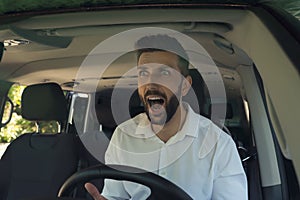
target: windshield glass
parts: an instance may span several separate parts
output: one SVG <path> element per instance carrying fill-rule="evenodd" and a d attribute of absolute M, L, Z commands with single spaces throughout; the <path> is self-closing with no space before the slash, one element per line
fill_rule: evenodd
<path fill-rule="evenodd" d="M 167 5 L 190 4 L 200 3 L 201 4 L 241 4 L 245 5 L 249 4 L 254 5 L 258 3 L 268 3 L 277 7 L 282 8 L 294 16 L 299 20 L 300 18 L 300 0 L 225 0 L 227 1 L 221 0 L 173 0 L 172 2 L 164 0 L 154 0 L 145 2 L 142 0 L 71 0 L 73 1 L 65 0 L 54 0 L 49 2 L 47 1 L 39 1 L 25 0 L 21 1 L 9 0 L 0 0 L 0 14 L 7 14 L 11 13 L 40 11 L 45 12 L 49 12 L 53 11 L 71 9 L 69 10 L 77 9 L 92 8 L 112 6 L 124 6 L 141 4 L 145 5 L 162 4 Z"/>

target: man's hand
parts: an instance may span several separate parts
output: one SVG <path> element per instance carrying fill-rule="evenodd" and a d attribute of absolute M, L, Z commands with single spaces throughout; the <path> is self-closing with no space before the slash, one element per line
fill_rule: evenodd
<path fill-rule="evenodd" d="M 93 198 L 95 200 L 108 200 L 100 194 L 98 190 L 94 185 L 90 183 L 86 183 L 85 186 L 85 187 L 88 192 Z"/>

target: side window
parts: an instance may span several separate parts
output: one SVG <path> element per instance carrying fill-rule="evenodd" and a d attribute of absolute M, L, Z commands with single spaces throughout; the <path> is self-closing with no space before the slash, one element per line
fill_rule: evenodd
<path fill-rule="evenodd" d="M 88 116 L 87 118 L 88 113 L 89 101 L 89 96 L 88 94 L 80 93 L 74 93 L 72 97 L 72 101 L 70 109 L 69 123 L 73 125 L 76 129 L 79 135 L 80 135 L 87 131 L 88 127 Z"/>
<path fill-rule="evenodd" d="M 22 93 L 26 86 L 21 86 L 17 84 L 16 84 L 11 87 L 11 88 L 8 95 L 8 98 L 12 101 L 13 105 L 13 114 L 12 114 L 10 122 L 5 126 L 1 128 L 0 135 L 0 142 L 6 142 L 4 143 L 10 142 L 16 138 L 20 135 L 25 133 L 36 132 L 38 131 L 41 133 L 53 133 L 58 132 L 59 126 L 56 121 L 41 121 L 39 122 L 29 121 L 23 118 L 22 119 L 21 110 L 21 97 Z M 38 129 L 37 127 L 39 127 L 39 130 Z"/>

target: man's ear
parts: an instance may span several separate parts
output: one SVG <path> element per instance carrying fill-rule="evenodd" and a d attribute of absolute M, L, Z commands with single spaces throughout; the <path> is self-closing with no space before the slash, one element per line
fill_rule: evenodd
<path fill-rule="evenodd" d="M 190 77 L 189 75 L 185 77 L 182 84 L 182 96 L 188 95 L 187 94 L 190 89 L 192 84 L 192 80 L 191 75 Z"/>

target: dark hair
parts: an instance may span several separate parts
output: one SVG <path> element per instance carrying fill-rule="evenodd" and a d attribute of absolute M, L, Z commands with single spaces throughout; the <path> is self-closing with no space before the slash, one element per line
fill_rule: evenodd
<path fill-rule="evenodd" d="M 186 77 L 189 73 L 188 67 L 189 65 L 188 57 L 185 50 L 184 49 L 180 43 L 174 38 L 167 35 L 163 35 L 159 34 L 158 35 L 154 35 L 148 36 L 143 37 L 136 42 L 135 46 L 137 53 L 137 59 L 138 61 L 142 53 L 148 52 L 161 51 L 170 52 L 176 54 L 178 57 L 178 66 L 180 70 L 182 75 Z"/>

